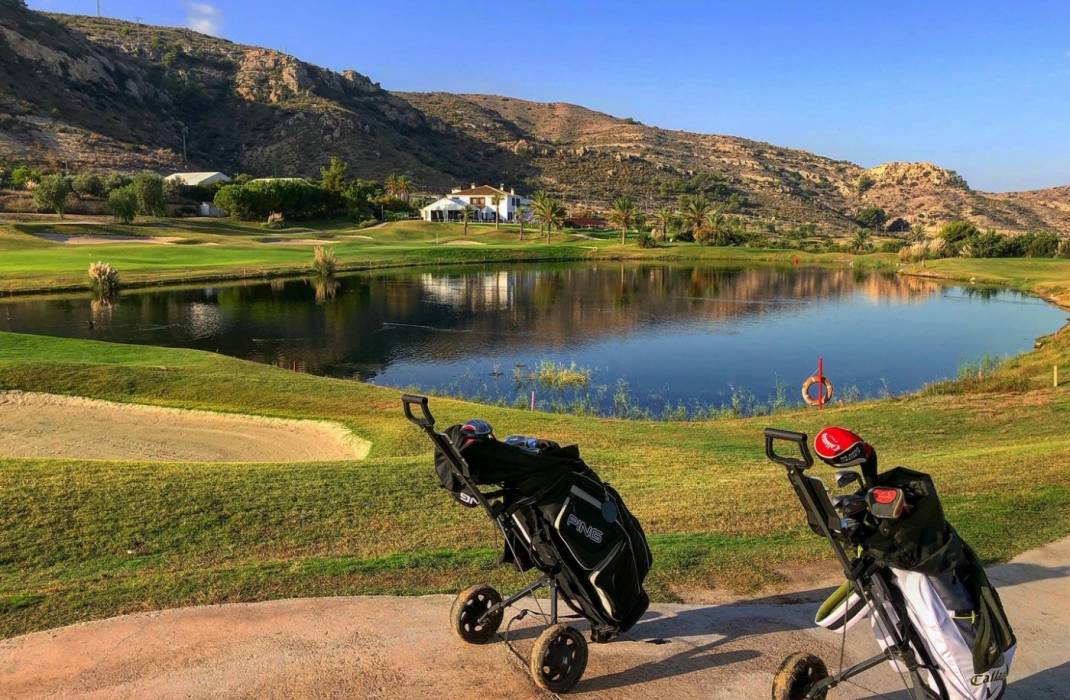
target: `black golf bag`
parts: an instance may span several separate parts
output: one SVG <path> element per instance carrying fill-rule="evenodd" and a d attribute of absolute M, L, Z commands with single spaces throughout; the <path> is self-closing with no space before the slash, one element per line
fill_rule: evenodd
<path fill-rule="evenodd" d="M 499 593 L 487 585 L 474 586 L 458 595 L 452 614 L 455 632 L 469 643 L 486 643 L 492 639 L 502 621 L 504 609 L 544 587 L 549 589 L 550 612 L 546 619 L 549 626 L 538 639 L 531 659 L 531 673 L 538 684 L 555 692 L 565 692 L 577 683 L 586 665 L 586 642 L 576 629 L 558 622 L 558 598 L 591 624 L 591 641 L 605 643 L 631 628 L 650 604 L 642 584 L 653 560 L 643 530 L 614 488 L 603 482 L 581 458 L 577 447 L 529 439 L 518 445 L 496 440 L 487 424 L 477 421 L 437 431 L 425 397 L 406 395 L 401 398 L 406 417 L 425 431 L 435 445 L 435 468 L 441 484 L 462 506 L 483 508 L 505 537 L 502 562 L 513 564 L 519 571 L 538 570 L 543 576 L 527 588 L 503 600 Z"/>
<path fill-rule="evenodd" d="M 875 452 L 866 444 L 868 457 L 838 466 L 862 466 L 862 478 L 849 473 L 843 482 L 861 484 L 856 494 L 831 498 L 821 479 L 804 474 L 813 464 L 804 434 L 767 428 L 765 435 L 767 456 L 788 469 L 788 477 L 804 507 L 811 529 L 829 540 L 848 580 L 820 608 L 815 621 L 821 626 L 839 633 L 868 617 L 883 654 L 831 675 L 817 657 L 799 653 L 787 658 L 774 684 L 774 698 L 823 700 L 828 690 L 887 659 L 902 677 L 911 679 L 907 690 L 915 700 L 989 700 L 1002 697 L 1017 643 L 998 596 L 977 556 L 946 520 L 931 476 L 901 467 L 877 474 Z M 774 439 L 798 444 L 802 459 L 776 454 Z"/>
<path fill-rule="evenodd" d="M 473 485 L 500 486 L 500 502 L 493 507 L 495 518 L 508 518 L 502 562 L 515 564 L 521 572 L 534 568 L 554 576 L 560 593 L 568 605 L 591 622 L 593 641 L 607 641 L 630 628 L 646 610 L 649 602 L 642 585 L 652 560 L 643 530 L 614 488 L 603 482 L 581 458 L 577 446 L 562 447 L 544 440 L 537 454 L 490 437 L 477 440 L 465 438 L 460 424 L 447 429 L 446 434 L 464 460 L 462 467 Z M 450 454 L 436 448 L 436 470 L 443 486 L 463 504 L 479 505 L 459 478 Z"/>

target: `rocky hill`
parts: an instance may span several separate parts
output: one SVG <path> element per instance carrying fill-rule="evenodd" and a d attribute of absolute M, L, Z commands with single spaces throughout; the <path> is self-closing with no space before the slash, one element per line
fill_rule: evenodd
<path fill-rule="evenodd" d="M 733 205 L 744 215 L 771 221 L 812 224 L 837 231 L 852 228 L 851 216 L 867 206 L 879 206 L 910 223 L 932 226 L 954 218 L 968 218 L 983 226 L 1015 231 L 1048 228 L 1070 234 L 1070 187 L 1004 195 L 973 191 L 959 175 L 931 164 L 890 163 L 868 170 L 852 163 L 736 137 L 665 130 L 568 104 L 533 102 L 497 96 L 438 93 L 390 93 L 357 71 L 332 72 L 274 50 L 241 45 L 189 31 L 79 16 L 47 15 L 26 10 L 13 0 L 0 0 L 0 162 L 98 169 L 218 169 L 262 175 L 314 175 L 332 154 L 349 161 L 353 175 L 378 178 L 393 172 L 408 172 L 424 190 L 435 191 L 474 181 L 508 183 L 529 191 L 544 187 L 574 204 L 603 209 L 617 194 L 629 194 L 648 209 L 672 201 L 681 193 L 700 192 Z"/>

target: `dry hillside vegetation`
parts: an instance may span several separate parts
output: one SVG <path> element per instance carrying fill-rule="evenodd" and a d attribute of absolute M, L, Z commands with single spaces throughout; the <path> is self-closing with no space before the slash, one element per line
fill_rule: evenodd
<path fill-rule="evenodd" d="M 928 163 L 890 163 L 867 170 L 855 164 L 742 138 L 659 129 L 570 104 L 533 102 L 498 96 L 439 93 L 391 93 L 357 71 L 333 72 L 271 49 L 246 46 L 188 31 L 89 17 L 41 14 L 0 1 L 0 163 L 88 169 L 217 169 L 261 175 L 314 175 L 335 154 L 350 163 L 351 173 L 370 178 L 407 171 L 422 190 L 437 191 L 474 181 L 511 184 L 528 191 L 543 187 L 574 205 L 603 209 L 618 195 L 627 195 L 648 211 L 685 193 L 702 193 L 744 216 L 773 225 L 814 223 L 828 230 L 853 231 L 853 216 L 867 206 L 882 206 L 891 218 L 930 228 L 960 217 L 1001 231 L 1053 230 L 1070 234 L 1070 190 L 1065 187 L 1024 193 L 994 194 L 974 191 L 956 173 Z M 184 134 L 189 162 L 182 163 Z"/>

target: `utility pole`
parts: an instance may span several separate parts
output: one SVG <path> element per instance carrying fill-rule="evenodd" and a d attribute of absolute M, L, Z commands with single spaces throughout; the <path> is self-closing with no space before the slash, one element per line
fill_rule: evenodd
<path fill-rule="evenodd" d="M 101 4 L 100 0 L 97 0 L 96 3 L 97 14 L 98 18 L 101 16 Z"/>

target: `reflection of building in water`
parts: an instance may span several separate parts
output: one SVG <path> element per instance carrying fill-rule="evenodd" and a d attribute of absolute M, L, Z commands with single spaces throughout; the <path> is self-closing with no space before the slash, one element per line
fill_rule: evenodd
<path fill-rule="evenodd" d="M 484 310 L 503 310 L 509 308 L 513 299 L 512 290 L 512 282 L 514 275 L 505 271 L 483 275 L 446 276 L 430 273 L 420 275 L 420 286 L 426 298 L 434 302 L 457 309 Z"/>

